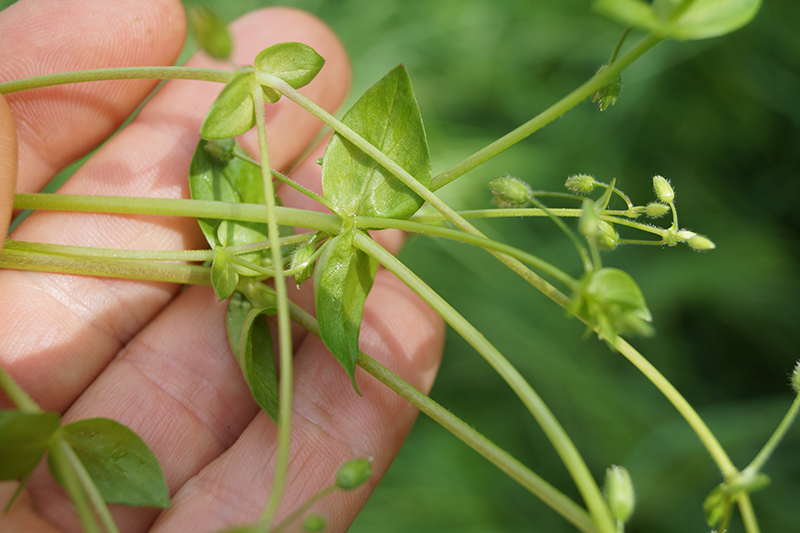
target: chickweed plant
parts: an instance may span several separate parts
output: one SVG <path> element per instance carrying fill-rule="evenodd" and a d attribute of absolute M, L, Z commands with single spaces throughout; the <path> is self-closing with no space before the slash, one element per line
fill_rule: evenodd
<path fill-rule="evenodd" d="M 537 391 L 492 343 L 491 332 L 481 332 L 373 237 L 375 230 L 393 229 L 479 247 L 585 325 L 586 334 L 599 336 L 614 356 L 626 358 L 665 396 L 695 433 L 721 474 L 721 480 L 696 507 L 704 509 L 709 528 L 725 531 L 737 512 L 747 533 L 760 531 L 750 494 L 770 484 L 762 469 L 800 410 L 800 376 L 795 368 L 792 385 L 796 398 L 763 449 L 743 469 L 738 468 L 708 426 L 681 394 L 627 339 L 655 333 L 651 314 L 637 282 L 624 270 L 603 266 L 603 254 L 622 245 L 683 246 L 706 253 L 716 249 L 712 238 L 685 229 L 678 220 L 679 178 L 652 177 L 653 196 L 636 201 L 622 191 L 615 180 L 584 174 L 566 176 L 563 191 L 540 191 L 528 180 L 508 175 L 486 179 L 495 209 L 456 211 L 438 197 L 436 191 L 505 151 L 589 98 L 603 112 L 618 102 L 623 71 L 665 39 L 698 40 L 722 36 L 747 24 L 759 11 L 760 0 L 596 0 L 593 9 L 622 24 L 622 35 L 594 76 L 540 114 L 445 171 L 434 175 L 422 116 L 405 66 L 396 66 L 373 84 L 339 119 L 298 91 L 313 80 L 326 62 L 312 47 L 299 42 L 281 42 L 262 50 L 249 65 L 233 65 L 230 58 L 235 45 L 224 23 L 210 10 L 196 9 L 190 13 L 196 40 L 211 57 L 231 63 L 229 70 L 176 67 L 132 67 L 66 72 L 0 83 L 4 95 L 63 84 L 130 79 L 182 79 L 225 84 L 202 124 L 187 178 L 192 199 L 180 199 L 33 193 L 15 194 L 14 209 L 195 218 L 208 247 L 180 251 L 126 250 L 6 239 L 0 260 L 0 268 L 211 287 L 218 300 L 228 302 L 224 326 L 231 350 L 255 402 L 271 419 L 279 435 L 270 494 L 257 521 L 224 530 L 230 532 L 324 531 L 328 522 L 311 507 L 334 492 L 358 490 L 372 476 L 372 462 L 366 457 L 341 457 L 342 465 L 328 487 L 276 520 L 286 486 L 294 481 L 288 474 L 293 410 L 293 327 L 298 326 L 319 337 L 352 384 L 352 402 L 359 402 L 362 389 L 356 370 L 359 366 L 487 459 L 579 530 L 588 533 L 620 533 L 636 510 L 636 482 L 623 465 L 609 465 L 604 479 L 595 480 L 579 450 Z M 577 502 L 359 348 L 364 306 L 380 267 L 393 274 L 423 300 L 496 371 L 543 430 L 574 482 L 581 499 Z M 5 506 L 7 512 L 45 455 L 50 472 L 68 494 L 85 532 L 119 531 L 106 504 L 169 508 L 169 487 L 154 453 L 131 429 L 106 417 L 63 422 L 59 412 L 42 408 L 1 368 L 0 386 L 17 408 L 0 411 L 0 480 L 20 480 L 18 491 Z M 289 101 L 325 124 L 332 134 L 321 158 L 321 194 L 311 191 L 271 165 L 265 114 L 277 101 Z M 512 217 L 556 226 L 574 249 L 580 270 L 557 266 L 535 254 L 486 237 L 472 221 Z M 274 192 L 282 183 L 320 205 L 316 210 L 284 207 Z M 291 287 L 313 283 L 315 316 L 288 298 Z M 236 139 L 255 128 L 258 152 L 249 154 Z"/>

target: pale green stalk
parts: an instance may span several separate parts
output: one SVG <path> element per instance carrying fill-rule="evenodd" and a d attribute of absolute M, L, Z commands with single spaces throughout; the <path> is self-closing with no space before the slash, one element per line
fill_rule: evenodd
<path fill-rule="evenodd" d="M 65 488 L 73 503 L 77 514 L 85 533 L 101 533 L 101 529 L 93 514 L 80 480 L 71 463 L 69 453 L 71 449 L 65 439 L 60 434 L 56 433 L 48 448 L 48 452 Z"/>
<path fill-rule="evenodd" d="M 272 260 L 274 267 L 274 284 L 276 295 L 278 322 L 278 336 L 280 371 L 279 393 L 280 409 L 279 437 L 272 491 L 267 505 L 259 521 L 259 526 L 265 531 L 269 528 L 277 510 L 284 490 L 289 460 L 293 394 L 292 390 L 293 382 L 293 355 L 291 331 L 291 321 L 289 313 L 287 288 L 282 267 L 283 263 L 281 247 L 279 243 L 279 232 L 275 201 L 275 194 L 270 169 L 265 122 L 263 92 L 259 84 L 253 83 L 251 92 L 254 102 L 261 161 L 261 168 L 267 217 L 268 235 Z"/>
<path fill-rule="evenodd" d="M 82 462 L 70 445 L 60 436 L 58 436 L 59 442 L 69 463 L 99 518 L 107 533 L 120 533 L 103 498 Z"/>
<path fill-rule="evenodd" d="M 1 365 L 0 367 L 0 387 L 16 406 L 22 411 L 31 413 L 40 412 L 42 409 L 19 385 L 5 370 Z"/>
<path fill-rule="evenodd" d="M 370 238 L 362 233 L 356 233 L 354 246 L 369 254 L 416 293 L 441 316 L 456 331 L 481 354 L 484 358 L 509 385 L 538 422 L 548 437 L 570 473 L 587 506 L 598 532 L 613 533 L 615 528 L 607 506 L 599 488 L 575 446 L 544 402 L 510 362 L 478 331 L 451 306 L 401 262 Z"/>
<path fill-rule="evenodd" d="M 272 529 L 271 528 L 270 533 L 281 533 L 287 529 L 293 523 L 303 516 L 312 506 L 322 499 L 336 491 L 338 488 L 338 484 L 333 484 L 319 491 L 294 511 L 280 523 Z"/>
<path fill-rule="evenodd" d="M 793 423 L 800 410 L 800 393 L 795 398 L 790 408 L 768 441 L 749 465 L 741 473 L 742 477 L 749 476 L 753 476 L 761 470 L 763 466 L 774 451 L 786 433 Z"/>

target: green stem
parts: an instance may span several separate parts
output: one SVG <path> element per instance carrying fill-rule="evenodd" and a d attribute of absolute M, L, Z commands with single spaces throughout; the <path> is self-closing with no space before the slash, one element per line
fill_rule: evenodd
<path fill-rule="evenodd" d="M 65 84 L 95 81 L 142 79 L 186 79 L 226 83 L 231 80 L 235 72 L 227 70 L 174 66 L 155 66 L 153 67 L 129 67 L 86 70 L 45 75 L 0 83 L 0 94 L 6 94 L 26 90 Z"/>
<path fill-rule="evenodd" d="M 759 472 L 793 423 L 800 410 L 800 393 L 795 398 L 790 408 L 773 434 L 768 441 L 753 460 L 742 472 L 741 476 L 753 476 Z"/>
<path fill-rule="evenodd" d="M 713 458 L 726 481 L 732 481 L 739 473 L 716 438 L 697 413 L 686 400 L 662 374 L 634 348 L 627 341 L 617 336 L 615 343 L 617 350 L 624 356 L 652 382 L 673 405 L 689 424 Z"/>
<path fill-rule="evenodd" d="M 292 416 L 293 356 L 290 318 L 286 283 L 282 267 L 283 263 L 282 251 L 279 242 L 279 229 L 276 213 L 275 196 L 270 169 L 266 131 L 263 92 L 260 86 L 253 82 L 251 92 L 254 101 L 257 131 L 258 135 L 262 177 L 266 207 L 268 232 L 272 261 L 274 268 L 274 284 L 277 300 L 279 358 L 280 366 L 279 399 L 280 417 L 278 446 L 272 490 L 268 503 L 259 521 L 259 525 L 264 531 L 268 529 L 276 513 L 285 487 L 290 451 L 291 423 Z"/>
<path fill-rule="evenodd" d="M 54 469 L 58 471 L 60 479 L 74 506 L 85 533 L 101 533 L 101 529 L 91 509 L 81 483 L 71 463 L 69 453 L 71 449 L 65 439 L 60 434 L 56 433 L 48 448 Z"/>
<path fill-rule="evenodd" d="M 274 528 L 270 530 L 270 533 L 281 533 L 286 530 L 289 526 L 301 517 L 315 504 L 322 499 L 335 492 L 338 488 L 338 484 L 333 484 L 319 491 L 293 512 Z"/>
<path fill-rule="evenodd" d="M 70 445 L 61 436 L 57 437 L 63 441 L 63 450 L 76 476 L 104 527 L 108 533 L 120 533 L 103 498 L 82 462 Z"/>
<path fill-rule="evenodd" d="M 11 249 L 22 252 L 31 252 L 54 255 L 61 255 L 91 259 L 98 258 L 149 261 L 207 261 L 213 259 L 213 252 L 208 250 L 128 250 L 53 244 L 22 241 L 7 240 L 5 244 L 5 250 Z M 228 253 L 234 253 L 227 249 Z"/>
<path fill-rule="evenodd" d="M 0 365 L 0 387 L 17 407 L 22 411 L 33 413 L 43 411 L 40 407 Z"/>
<path fill-rule="evenodd" d="M 398 376 L 360 350 L 357 363 L 362 368 L 465 443 L 581 530 L 587 533 L 593 533 L 597 531 L 586 510 L 548 483 L 483 435 L 427 396 L 410 385 Z M 300 325 L 313 334 L 319 336 L 319 328 L 316 320 L 296 304 L 290 303 L 292 318 Z"/>
<path fill-rule="evenodd" d="M 758 524 L 749 494 L 745 492 L 742 492 L 737 495 L 736 499 L 742 518 L 745 528 L 746 533 L 760 533 L 760 529 Z"/>
<path fill-rule="evenodd" d="M 353 245 L 373 257 L 388 270 L 394 274 L 443 317 L 445 321 L 481 354 L 484 358 L 509 385 L 538 422 L 548 437 L 570 473 L 588 508 L 593 521 L 599 532 L 612 533 L 615 529 L 608 509 L 600 490 L 575 446 L 547 406 L 516 369 L 490 342 L 453 308 L 400 261 L 370 238 L 358 232 Z"/>
<path fill-rule="evenodd" d="M 456 165 L 434 177 L 431 183 L 431 190 L 435 191 L 471 170 L 491 159 L 529 136 L 565 113 L 590 96 L 646 52 L 663 39 L 659 36 L 648 36 L 628 52 L 576 89 L 543 112 L 519 127 L 475 153 Z"/>

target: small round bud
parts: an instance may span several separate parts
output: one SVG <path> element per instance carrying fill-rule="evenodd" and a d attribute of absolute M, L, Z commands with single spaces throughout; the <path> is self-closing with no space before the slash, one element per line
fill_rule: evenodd
<path fill-rule="evenodd" d="M 593 176 L 581 174 L 579 175 L 575 175 L 568 178 L 565 183 L 565 187 L 569 190 L 578 194 L 587 194 L 593 191 L 596 187 L 597 182 L 595 180 Z"/>
<path fill-rule="evenodd" d="M 696 233 L 688 230 L 680 230 L 674 233 L 679 240 L 687 241 L 694 237 L 698 236 L 697 235 Z"/>
<path fill-rule="evenodd" d="M 709 239 L 701 235 L 696 235 L 688 239 L 688 244 L 692 249 L 700 251 L 707 251 L 715 249 L 715 243 Z"/>
<path fill-rule="evenodd" d="M 232 40 L 225 21 L 208 7 L 203 7 L 193 6 L 189 12 L 189 16 L 192 26 L 194 37 L 198 45 L 210 56 L 215 59 L 226 60 L 230 57 L 233 45 Z"/>
<path fill-rule="evenodd" d="M 357 458 L 349 461 L 342 465 L 337 472 L 336 477 L 337 486 L 344 490 L 351 490 L 355 489 L 364 483 L 371 477 L 372 473 L 371 459 L 367 458 Z"/>
<path fill-rule="evenodd" d="M 606 472 L 604 492 L 613 518 L 617 521 L 623 523 L 627 522 L 633 512 L 635 505 L 635 495 L 632 480 L 627 470 L 623 466 L 612 465 Z"/>
<path fill-rule="evenodd" d="M 327 521 L 322 515 L 318 514 L 311 514 L 304 519 L 302 526 L 303 530 L 309 532 L 320 532 L 325 530 L 327 526 Z"/>
<path fill-rule="evenodd" d="M 527 183 L 513 176 L 507 176 L 492 180 L 489 184 L 490 189 L 495 198 L 495 203 L 502 208 L 518 208 L 523 207 L 529 203 L 529 198 L 532 193 L 531 189 Z"/>
<path fill-rule="evenodd" d="M 582 205 L 582 210 L 579 222 L 579 231 L 585 238 L 590 239 L 594 237 L 598 231 L 599 219 L 593 202 L 587 199 L 584 199 Z"/>
<path fill-rule="evenodd" d="M 208 140 L 204 146 L 205 151 L 221 161 L 229 161 L 235 157 L 234 152 L 236 144 L 234 139 L 230 138 L 223 139 Z"/>
<path fill-rule="evenodd" d="M 796 394 L 800 395 L 800 361 L 796 365 L 792 375 L 791 380 L 792 387 Z"/>
<path fill-rule="evenodd" d="M 595 245 L 602 250 L 613 250 L 619 243 L 619 235 L 612 224 L 602 220 L 597 220 L 597 231 L 593 237 Z"/>
<path fill-rule="evenodd" d="M 653 184 L 656 196 L 662 203 L 669 204 L 674 201 L 675 195 L 674 191 L 668 180 L 659 175 L 653 176 Z"/>
<path fill-rule="evenodd" d="M 652 202 L 647 205 L 645 209 L 645 213 L 647 217 L 653 218 L 657 218 L 664 215 L 670 211 L 670 206 L 659 202 Z"/>
<path fill-rule="evenodd" d="M 315 263 L 311 259 L 315 253 L 315 249 L 313 245 L 309 243 L 305 243 L 295 249 L 291 257 L 290 269 L 303 268 L 302 270 L 294 274 L 295 282 L 298 286 L 311 277 L 314 271 Z"/>

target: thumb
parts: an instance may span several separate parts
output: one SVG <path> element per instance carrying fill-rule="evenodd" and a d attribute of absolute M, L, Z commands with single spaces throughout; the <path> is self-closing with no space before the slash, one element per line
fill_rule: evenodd
<path fill-rule="evenodd" d="M 12 114 L 4 98 L 0 94 L 0 254 L 7 234 L 11 218 L 17 173 L 17 138 Z"/>

